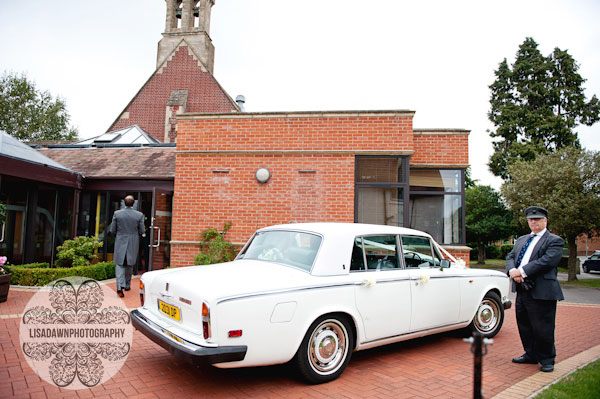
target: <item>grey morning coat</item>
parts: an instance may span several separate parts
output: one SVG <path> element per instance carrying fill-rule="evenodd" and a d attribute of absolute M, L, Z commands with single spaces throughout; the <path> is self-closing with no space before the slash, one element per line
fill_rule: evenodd
<path fill-rule="evenodd" d="M 110 228 L 110 232 L 116 235 L 114 247 L 114 264 L 123 266 L 126 255 L 127 264 L 131 265 L 136 264 L 139 246 L 139 237 L 145 232 L 144 221 L 144 216 L 142 212 L 137 211 L 130 207 L 119 210 L 114 213 Z"/>

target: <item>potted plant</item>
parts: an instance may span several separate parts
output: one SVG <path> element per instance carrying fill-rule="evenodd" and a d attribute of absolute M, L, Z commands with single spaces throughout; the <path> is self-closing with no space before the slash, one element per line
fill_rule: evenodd
<path fill-rule="evenodd" d="M 7 257 L 3 256 L 0 256 L 0 302 L 6 302 L 10 286 L 10 282 L 12 274 L 7 272 L 3 267 L 7 262 Z"/>

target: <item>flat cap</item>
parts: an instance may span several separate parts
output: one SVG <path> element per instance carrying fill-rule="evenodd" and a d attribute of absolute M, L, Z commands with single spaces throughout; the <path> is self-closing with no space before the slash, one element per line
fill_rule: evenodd
<path fill-rule="evenodd" d="M 548 214 L 548 212 L 545 208 L 537 206 L 532 206 L 527 208 L 524 212 L 526 216 L 526 218 L 530 219 L 533 218 L 546 218 Z"/>

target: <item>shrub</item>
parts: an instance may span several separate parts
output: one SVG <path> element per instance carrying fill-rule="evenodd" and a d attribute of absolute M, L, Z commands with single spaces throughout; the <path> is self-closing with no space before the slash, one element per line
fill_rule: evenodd
<path fill-rule="evenodd" d="M 64 241 L 62 245 L 57 247 L 56 261 L 55 264 L 58 267 L 73 267 L 86 266 L 91 264 L 91 261 L 95 260 L 98 256 L 94 253 L 104 244 L 96 238 L 96 236 L 89 237 L 81 236 L 73 239 Z"/>
<path fill-rule="evenodd" d="M 194 265 L 203 265 L 227 262 L 233 260 L 235 256 L 233 244 L 226 240 L 225 236 L 231 225 L 231 223 L 225 223 L 223 227 L 223 232 L 220 232 L 214 228 L 203 231 L 200 235 L 201 242 L 201 252 L 197 254 L 194 260 Z"/>
<path fill-rule="evenodd" d="M 91 278 L 97 280 L 105 280 L 109 278 L 113 278 L 115 274 L 115 266 L 113 262 L 102 262 L 97 264 L 85 266 L 60 268 L 39 267 L 35 268 L 30 265 L 14 266 L 10 266 L 10 272 L 12 273 L 11 284 L 26 286 L 43 286 L 57 279 L 66 277 L 77 276 Z"/>
<path fill-rule="evenodd" d="M 19 265 L 13 265 L 12 267 L 30 268 L 48 268 L 50 267 L 49 263 L 45 262 L 40 262 L 42 263 L 35 263 Z"/>
<path fill-rule="evenodd" d="M 514 244 L 504 244 L 500 247 L 501 251 L 501 255 L 502 259 L 506 259 L 508 255 L 512 250 L 514 248 Z"/>
<path fill-rule="evenodd" d="M 499 246 L 493 245 L 489 245 L 485 247 L 486 255 L 486 259 L 499 259 L 501 256 L 501 250 Z"/>

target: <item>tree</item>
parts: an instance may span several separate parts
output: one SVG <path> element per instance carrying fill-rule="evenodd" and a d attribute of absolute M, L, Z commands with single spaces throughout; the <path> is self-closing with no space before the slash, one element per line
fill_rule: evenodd
<path fill-rule="evenodd" d="M 600 152 L 587 151 L 571 147 L 548 154 L 539 156 L 532 162 L 519 161 L 507 167 L 511 177 L 511 181 L 505 182 L 502 186 L 501 191 L 509 207 L 513 212 L 521 214 L 521 220 L 525 222 L 521 211 L 529 206 L 536 205 L 542 206 L 548 210 L 549 229 L 565 237 L 568 244 L 569 261 L 568 266 L 569 281 L 576 280 L 576 258 L 577 254 L 576 241 L 577 236 L 583 233 L 600 228 Z"/>
<path fill-rule="evenodd" d="M 0 129 L 22 141 L 64 140 L 69 141 L 77 140 L 78 130 L 68 126 L 70 117 L 67 111 L 65 102 L 59 98 L 54 99 L 48 91 L 38 91 L 33 82 L 28 81 L 25 75 L 18 76 L 6 73 L 0 77 Z"/>
<path fill-rule="evenodd" d="M 466 227 L 467 241 L 476 243 L 478 250 L 478 264 L 485 264 L 485 245 L 492 241 L 502 239 L 508 237 L 513 230 L 513 220 L 512 215 L 508 210 L 502 201 L 499 193 L 490 186 L 474 186 L 465 191 L 466 219 Z"/>
<path fill-rule="evenodd" d="M 569 146 L 580 146 L 575 128 L 580 124 L 591 126 L 600 119 L 600 103 L 594 94 L 590 101 L 586 101 L 582 85 L 585 81 L 578 72 L 579 67 L 575 60 L 565 51 L 555 48 L 554 52 L 547 57 L 543 56 L 538 49 L 538 44 L 531 38 L 526 38 L 519 48 L 512 69 L 505 58 L 499 65 L 499 69 L 495 71 L 496 79 L 490 87 L 491 91 L 489 118 L 495 127 L 495 131 L 489 131 L 491 137 L 496 139 L 493 144 L 494 152 L 488 164 L 492 173 L 505 179 L 509 179 L 508 166 L 519 160 L 531 161 L 539 154 L 545 154 Z"/>

